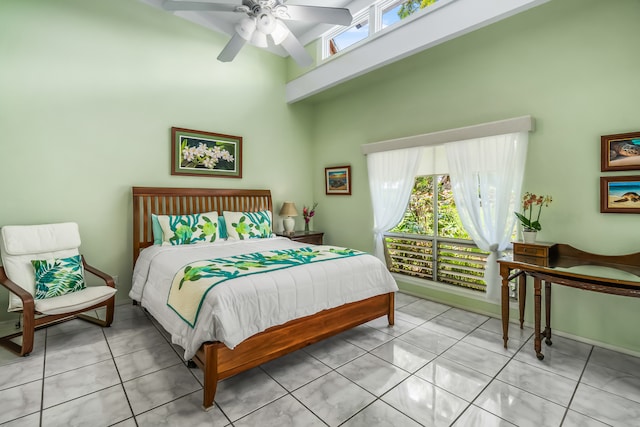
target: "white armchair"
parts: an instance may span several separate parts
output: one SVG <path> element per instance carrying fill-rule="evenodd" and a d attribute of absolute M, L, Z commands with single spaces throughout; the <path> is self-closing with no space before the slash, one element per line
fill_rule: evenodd
<path fill-rule="evenodd" d="M 81 243 L 78 226 L 75 222 L 54 224 L 19 226 L 5 226 L 0 229 L 0 255 L 3 263 L 0 269 L 0 284 L 9 291 L 9 312 L 22 312 L 23 320 L 22 332 L 0 338 L 0 344 L 22 356 L 29 354 L 33 348 L 35 330 L 53 323 L 78 318 L 106 327 L 112 323 L 116 288 L 113 278 L 97 269 L 86 264 L 78 249 Z M 86 286 L 84 279 L 84 272 L 89 272 L 106 283 L 101 286 Z M 106 315 L 104 321 L 81 313 L 95 309 L 106 306 Z M 11 340 L 22 335 L 22 345 L 17 344 Z"/>

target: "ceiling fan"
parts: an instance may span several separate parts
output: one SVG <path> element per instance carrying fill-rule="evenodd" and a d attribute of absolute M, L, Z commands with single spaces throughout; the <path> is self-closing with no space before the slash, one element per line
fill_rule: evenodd
<path fill-rule="evenodd" d="M 286 5 L 283 0 L 243 0 L 238 4 L 172 0 L 165 0 L 162 5 L 165 10 L 176 11 L 233 12 L 247 14 L 234 26 L 235 32 L 231 39 L 216 59 L 225 62 L 231 62 L 246 42 L 255 46 L 265 48 L 269 46 L 268 35 L 274 45 L 281 45 L 299 65 L 305 67 L 312 64 L 313 60 L 295 36 L 282 20 L 294 20 L 341 25 L 350 25 L 353 19 L 349 10 L 345 8 L 326 7 L 299 5 Z"/>

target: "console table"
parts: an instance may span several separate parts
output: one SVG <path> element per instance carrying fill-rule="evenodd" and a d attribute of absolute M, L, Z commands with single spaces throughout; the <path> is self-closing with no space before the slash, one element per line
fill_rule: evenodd
<path fill-rule="evenodd" d="M 526 254 L 537 252 L 529 248 L 525 251 L 521 243 L 512 257 L 498 259 L 502 281 L 501 301 L 504 347 L 507 348 L 509 315 L 509 281 L 519 276 L 520 306 L 520 327 L 523 327 L 524 301 L 526 289 L 526 276 L 532 277 L 534 286 L 534 348 L 538 359 L 542 360 L 544 356 L 541 351 L 541 339 L 545 336 L 547 345 L 551 344 L 550 310 L 551 304 L 551 283 L 592 291 L 640 298 L 640 253 L 616 256 L 599 255 L 582 251 L 565 244 L 539 244 L 547 250 L 540 251 L 534 256 Z M 545 331 L 541 333 L 541 290 L 543 281 L 545 282 L 546 322 Z"/>

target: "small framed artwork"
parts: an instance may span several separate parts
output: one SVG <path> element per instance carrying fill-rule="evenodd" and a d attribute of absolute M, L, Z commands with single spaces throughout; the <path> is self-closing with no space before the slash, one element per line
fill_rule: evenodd
<path fill-rule="evenodd" d="M 171 175 L 183 175 L 217 177 L 242 178 L 242 137 L 195 130 L 171 127 L 172 152 L 171 156 L 172 166 Z"/>
<path fill-rule="evenodd" d="M 325 168 L 325 177 L 326 195 L 351 195 L 351 166 L 340 166 L 338 167 L 329 167 Z"/>
<path fill-rule="evenodd" d="M 601 212 L 606 213 L 631 213 L 640 214 L 640 175 L 636 176 L 626 176 L 604 177 L 600 177 L 601 195 Z"/>
<path fill-rule="evenodd" d="M 640 132 L 625 133 L 601 136 L 601 171 L 615 171 L 640 170 Z"/>

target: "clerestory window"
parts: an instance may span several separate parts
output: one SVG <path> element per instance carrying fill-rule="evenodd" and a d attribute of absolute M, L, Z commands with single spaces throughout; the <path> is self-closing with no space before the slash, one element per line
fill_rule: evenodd
<path fill-rule="evenodd" d="M 322 56 L 324 59 L 343 51 L 384 29 L 394 25 L 406 18 L 424 10 L 439 0 L 381 0 L 374 3 L 368 8 L 354 15 L 353 23 L 349 28 L 338 27 L 325 34 L 322 38 L 323 51 Z"/>

